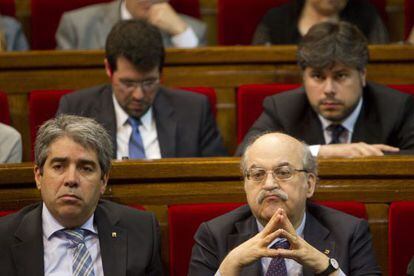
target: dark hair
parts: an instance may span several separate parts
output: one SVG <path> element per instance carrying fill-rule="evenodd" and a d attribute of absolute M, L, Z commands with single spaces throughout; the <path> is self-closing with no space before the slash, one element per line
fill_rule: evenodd
<path fill-rule="evenodd" d="M 147 72 L 158 67 L 160 71 L 162 70 L 165 54 L 162 38 L 160 32 L 156 27 L 145 21 L 133 19 L 134 20 L 124 20 L 120 21 L 114 25 L 107 38 L 105 47 L 107 59 L 112 71 L 118 70 L 116 65 L 118 57 L 124 57 L 134 65 L 136 69 L 143 72 Z"/>
<path fill-rule="evenodd" d="M 311 27 L 306 35 L 302 39 L 298 46 L 297 58 L 299 66 L 304 70 L 307 66 L 318 69 L 323 69 L 331 67 L 337 63 L 341 63 L 345 65 L 359 70 L 363 70 L 368 62 L 369 57 L 369 53 L 367 45 L 367 40 L 360 30 L 353 24 L 346 22 L 341 22 L 337 23 L 331 22 L 322 22 Z"/>
<path fill-rule="evenodd" d="M 113 147 L 111 139 L 109 135 L 105 129 L 93 119 L 89 118 L 72 115 L 60 115 L 57 117 L 46 121 L 38 130 L 34 149 L 35 157 L 35 163 L 43 172 L 43 167 L 48 155 L 51 144 L 56 140 L 63 137 L 68 137 L 85 148 L 94 150 L 96 152 L 102 172 L 102 176 L 108 173 L 111 167 L 112 149 Z"/>

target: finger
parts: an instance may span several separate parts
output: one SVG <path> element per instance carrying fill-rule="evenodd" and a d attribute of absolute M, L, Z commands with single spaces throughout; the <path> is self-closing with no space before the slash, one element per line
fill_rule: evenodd
<path fill-rule="evenodd" d="M 272 232 L 273 232 L 279 228 L 278 225 L 281 218 L 281 208 L 279 208 L 273 215 L 269 221 L 266 225 L 261 233 L 263 233 L 263 236 L 266 236 Z"/>
<path fill-rule="evenodd" d="M 398 152 L 400 149 L 398 147 L 388 146 L 390 145 L 378 144 L 373 144 L 372 146 L 382 151 L 394 152 Z"/>
<path fill-rule="evenodd" d="M 383 152 L 379 149 L 376 148 L 371 145 L 364 143 L 358 143 L 357 145 L 361 156 L 382 156 L 383 154 Z"/>
<path fill-rule="evenodd" d="M 296 234 L 296 231 L 289 219 L 285 211 L 285 210 L 282 209 L 282 216 L 280 221 L 280 225 L 281 225 L 283 229 L 287 230 L 289 233 Z"/>

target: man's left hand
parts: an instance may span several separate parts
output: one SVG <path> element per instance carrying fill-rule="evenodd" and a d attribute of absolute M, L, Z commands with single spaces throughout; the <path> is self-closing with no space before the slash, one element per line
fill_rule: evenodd
<path fill-rule="evenodd" d="M 152 5 L 148 12 L 148 21 L 155 26 L 167 33 L 173 36 L 180 34 L 184 32 L 188 26 L 180 17 L 176 12 L 169 3 L 163 2 L 164 3 L 159 3 Z"/>

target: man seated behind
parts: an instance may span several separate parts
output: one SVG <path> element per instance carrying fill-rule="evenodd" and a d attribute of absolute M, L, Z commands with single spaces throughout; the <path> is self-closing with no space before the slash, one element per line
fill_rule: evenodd
<path fill-rule="evenodd" d="M 20 133 L 16 130 L 10 126 L 0 123 L 0 163 L 20 163 L 22 160 L 22 142 Z"/>
<path fill-rule="evenodd" d="M 145 21 L 139 20 L 119 21 L 111 31 L 106 42 L 105 70 L 113 85 L 104 85 L 86 89 L 66 95 L 61 99 L 57 113 L 73 114 L 94 118 L 106 128 L 112 138 L 115 148 L 113 156 L 119 159 L 126 157 L 133 159 L 137 158 L 186 157 L 223 156 L 226 152 L 209 105 L 207 97 L 195 93 L 165 88 L 159 85 L 165 55 L 160 33 L 157 28 Z"/>
<path fill-rule="evenodd" d="M 121 20 L 136 19 L 140 19 L 145 20 L 157 28 L 161 31 L 164 44 L 167 47 L 176 47 L 191 48 L 204 45 L 206 42 L 206 25 L 199 20 L 176 12 L 166 0 L 118 0 L 108 3 L 102 3 L 84 7 L 64 13 L 60 21 L 56 34 L 57 49 L 103 49 L 105 45 L 106 37 L 116 22 Z"/>
<path fill-rule="evenodd" d="M 202 224 L 195 235 L 195 244 L 193 248 L 189 271 L 189 275 L 213 275 L 218 271 L 222 276 L 233 275 L 315 275 L 381 275 L 374 256 L 368 225 L 366 221 L 332 209 L 307 202 L 314 193 L 317 180 L 317 163 L 306 145 L 287 135 L 279 133 L 268 133 L 257 138 L 248 145 L 241 161 L 241 168 L 244 178 L 244 186 L 248 204 L 224 215 Z"/>
<path fill-rule="evenodd" d="M 238 154 L 242 153 L 247 141 L 253 136 L 266 131 L 281 131 L 300 139 L 312 146 L 312 154 L 326 157 L 331 156 L 349 157 L 364 156 L 377 156 L 382 155 L 386 152 L 395 152 L 401 149 L 414 149 L 414 101 L 411 95 L 401 93 L 387 87 L 366 81 L 368 54 L 367 40 L 355 26 L 345 22 L 336 23 L 324 22 L 313 26 L 304 37 L 298 48 L 298 63 L 302 71 L 303 87 L 290 91 L 268 97 L 263 102 L 264 111 L 248 132 L 238 150 Z"/>
<path fill-rule="evenodd" d="M 35 165 L 34 170 L 36 185 L 40 191 L 43 202 L 28 206 L 16 213 L 0 219 L 0 260 L 1 274 L 10 276 L 19 275 L 80 275 L 84 276 L 119 275 L 162 275 L 159 245 L 159 233 L 158 224 L 154 215 L 148 212 L 140 211 L 108 201 L 99 199 L 106 189 L 111 163 L 112 143 L 106 131 L 92 119 L 75 116 L 64 115 L 48 121 L 41 126 L 38 132 L 35 145 Z"/>

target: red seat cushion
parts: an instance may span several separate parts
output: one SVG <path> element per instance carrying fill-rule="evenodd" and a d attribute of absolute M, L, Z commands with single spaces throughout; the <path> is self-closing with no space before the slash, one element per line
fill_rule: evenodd
<path fill-rule="evenodd" d="M 217 108 L 216 106 L 217 102 L 217 98 L 216 93 L 214 88 L 210 87 L 183 87 L 179 88 L 181 89 L 197 93 L 205 95 L 208 98 L 211 110 L 211 111 L 213 114 L 215 118 L 217 113 Z"/>
<path fill-rule="evenodd" d="M 6 93 L 0 91 L 0 122 L 4 124 L 10 125 L 11 122 L 9 108 L 8 102 L 8 98 Z"/>
<path fill-rule="evenodd" d="M 35 140 L 37 131 L 39 127 L 46 121 L 50 119 L 55 117 L 56 112 L 58 108 L 59 102 L 61 97 L 66 94 L 72 92 L 72 90 L 34 90 L 29 93 L 29 118 L 30 130 L 32 146 L 32 160 L 33 158 L 33 147 Z"/>
<path fill-rule="evenodd" d="M 237 140 L 239 144 L 242 141 L 245 135 L 253 124 L 263 111 L 262 103 L 265 97 L 282 92 L 293 89 L 298 88 L 300 84 L 277 84 L 255 84 L 241 85 L 237 90 L 236 100 L 237 112 Z"/>
<path fill-rule="evenodd" d="M 395 276 L 406 275 L 407 267 L 410 260 L 414 254 L 414 239 L 411 232 L 414 226 L 414 202 L 394 202 L 390 205 L 389 214 L 389 230 L 388 234 L 389 252 L 388 264 L 390 276 Z"/>
<path fill-rule="evenodd" d="M 170 276 L 188 275 L 188 267 L 191 255 L 191 251 L 194 244 L 193 236 L 201 223 L 212 219 L 230 211 L 246 203 L 209 203 L 207 204 L 189 204 L 169 205 L 168 210 L 169 238 L 170 242 Z"/>

